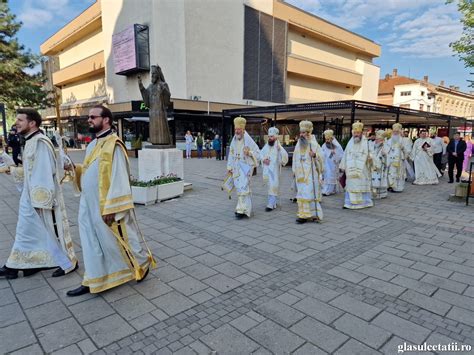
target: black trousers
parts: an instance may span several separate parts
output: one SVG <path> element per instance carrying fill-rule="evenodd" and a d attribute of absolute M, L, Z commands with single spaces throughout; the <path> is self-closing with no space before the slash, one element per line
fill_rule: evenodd
<path fill-rule="evenodd" d="M 22 164 L 22 162 L 18 157 L 21 152 L 21 149 L 12 149 L 12 156 L 14 161 L 17 166 L 20 164 Z"/>
<path fill-rule="evenodd" d="M 453 181 L 454 166 L 456 166 L 457 171 L 456 174 L 456 179 L 459 179 L 461 175 L 462 171 L 463 161 L 464 157 L 463 156 L 459 157 L 455 157 L 449 156 L 448 161 L 448 169 L 449 181 Z"/>
<path fill-rule="evenodd" d="M 435 165 L 441 173 L 443 173 L 442 168 L 442 163 L 441 165 L 442 157 L 442 152 L 440 153 L 435 153 L 433 156 L 433 161 Z"/>

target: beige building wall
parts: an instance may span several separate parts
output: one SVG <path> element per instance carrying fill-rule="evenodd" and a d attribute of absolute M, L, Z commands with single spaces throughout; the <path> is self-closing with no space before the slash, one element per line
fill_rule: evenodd
<path fill-rule="evenodd" d="M 112 34 L 120 32 L 135 23 L 149 26 L 150 54 L 150 65 L 159 64 L 169 85 L 173 97 L 182 98 L 187 97 L 186 82 L 185 26 L 184 22 L 185 10 L 185 0 L 166 1 L 140 0 L 131 1 L 123 0 L 101 0 L 102 7 L 104 42 L 104 53 L 106 60 L 106 85 L 110 103 L 117 103 L 141 99 L 136 75 L 127 77 L 115 74 L 112 53 Z M 145 73 L 142 76 L 145 86 L 149 84 L 149 74 Z"/>
<path fill-rule="evenodd" d="M 471 118 L 474 117 L 474 94 L 472 99 L 466 98 L 465 95 L 457 95 L 452 93 L 440 91 L 443 89 L 437 90 L 436 103 L 436 108 L 438 112 L 444 114 Z"/>
<path fill-rule="evenodd" d="M 355 65 L 356 71 L 362 74 L 362 86 L 356 90 L 354 95 L 354 99 L 359 100 L 373 102 L 377 102 L 378 94 L 378 89 L 380 72 L 380 68 L 372 63 L 362 59 L 356 59 Z"/>
<path fill-rule="evenodd" d="M 353 98 L 353 89 L 344 85 L 329 82 L 317 81 L 307 77 L 297 75 L 289 74 L 287 78 L 286 88 L 287 96 L 287 103 L 292 104 L 296 103 L 309 102 L 330 101 L 345 100 L 349 100 Z"/>
<path fill-rule="evenodd" d="M 309 58 L 346 69 L 352 70 L 356 70 L 355 64 L 356 58 L 357 60 L 356 54 L 347 50 L 328 43 L 316 38 L 310 37 L 308 35 L 298 32 L 293 29 L 288 32 L 288 53 L 307 58 Z"/>
<path fill-rule="evenodd" d="M 244 41 L 244 8 L 243 1 L 229 0 L 221 0 L 217 1 L 185 1 L 185 12 L 186 34 L 185 38 L 186 56 L 186 73 L 187 89 L 185 98 L 189 99 L 193 96 L 199 96 L 200 100 L 233 103 L 239 104 L 244 103 L 243 96 Z M 262 6 L 273 1 L 260 1 Z"/>
<path fill-rule="evenodd" d="M 58 54 L 59 60 L 60 69 L 62 69 L 103 50 L 104 44 L 104 36 L 100 28 L 93 33 L 90 34 L 79 42 L 74 44 L 73 46 L 67 48 Z"/>
<path fill-rule="evenodd" d="M 104 76 L 97 76 L 63 86 L 62 89 L 62 104 L 71 104 L 83 100 L 89 100 L 94 98 L 103 97 L 107 95 L 105 84 L 105 80 Z"/>

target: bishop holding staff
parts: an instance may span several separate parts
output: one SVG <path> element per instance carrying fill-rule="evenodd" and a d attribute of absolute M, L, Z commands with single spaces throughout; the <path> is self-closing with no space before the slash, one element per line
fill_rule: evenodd
<path fill-rule="evenodd" d="M 321 179 L 324 164 L 321 149 L 315 137 L 312 133 L 313 129 L 313 124 L 309 121 L 302 121 L 299 123 L 300 131 L 300 138 L 299 138 L 293 154 L 292 168 L 296 183 L 297 191 L 296 195 L 298 207 L 297 218 L 296 222 L 300 224 L 309 221 L 322 221 L 323 217 L 323 212 L 320 204 L 321 198 Z"/>
<path fill-rule="evenodd" d="M 281 145 L 278 139 L 279 131 L 276 127 L 270 127 L 268 131 L 268 142 L 263 148 L 260 154 L 262 160 L 263 172 L 263 180 L 268 186 L 268 201 L 266 209 L 267 212 L 271 211 L 277 207 L 277 200 L 279 195 L 280 179 L 281 167 L 286 165 L 288 162 L 288 154 L 284 148 Z"/>
<path fill-rule="evenodd" d="M 407 146 L 404 138 L 402 135 L 402 126 L 399 122 L 392 125 L 392 136 L 386 142 L 388 177 L 388 191 L 395 192 L 401 192 L 404 190 L 406 175 L 406 160 L 408 157 Z"/>
<path fill-rule="evenodd" d="M 340 169 L 346 173 L 346 182 L 344 208 L 351 209 L 361 209 L 373 206 L 371 192 L 371 160 L 369 150 L 369 146 L 366 138 L 363 134 L 363 124 L 360 122 L 355 122 L 352 126 L 352 137 L 347 145 L 342 159 L 340 165 Z"/>
<path fill-rule="evenodd" d="M 241 219 L 246 216 L 250 218 L 252 210 L 251 194 L 250 183 L 254 168 L 258 166 L 260 159 L 260 149 L 245 129 L 246 125 L 246 119 L 239 116 L 234 119 L 234 127 L 235 133 L 230 145 L 230 150 L 227 165 L 228 178 L 232 179 L 233 185 L 237 193 L 238 199 L 235 213 L 236 219 Z"/>

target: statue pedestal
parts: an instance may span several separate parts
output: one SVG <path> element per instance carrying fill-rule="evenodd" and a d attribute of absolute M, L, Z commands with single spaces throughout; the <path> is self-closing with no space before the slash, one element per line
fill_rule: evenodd
<path fill-rule="evenodd" d="M 175 148 L 164 148 L 161 146 L 146 146 L 147 149 L 143 149 L 138 152 L 138 164 L 139 180 L 144 181 L 148 181 L 158 177 L 173 174 L 183 179 L 184 178 L 183 159 L 183 155 L 182 151 Z"/>

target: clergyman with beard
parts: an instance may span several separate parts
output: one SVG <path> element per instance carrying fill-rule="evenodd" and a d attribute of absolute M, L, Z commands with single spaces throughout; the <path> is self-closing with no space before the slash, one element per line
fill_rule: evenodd
<path fill-rule="evenodd" d="M 339 167 L 346 175 L 346 180 L 344 208 L 351 209 L 361 209 L 373 206 L 371 191 L 371 161 L 367 139 L 363 134 L 363 124 L 360 122 L 355 122 L 352 126 L 352 137 L 347 145 Z"/>
<path fill-rule="evenodd" d="M 324 168 L 324 164 L 321 149 L 315 137 L 312 133 L 313 129 L 313 125 L 311 121 L 302 121 L 299 123 L 300 133 L 300 137 L 293 153 L 292 170 L 295 177 L 297 192 L 296 196 L 298 207 L 297 218 L 296 223 L 301 224 L 310 221 L 320 222 L 323 218 L 323 212 L 320 203 L 322 198 L 320 181 Z"/>
<path fill-rule="evenodd" d="M 235 133 L 230 145 L 230 150 L 227 165 L 227 170 L 228 176 L 232 177 L 234 185 L 238 198 L 235 214 L 236 218 L 240 219 L 251 216 L 252 208 L 250 183 L 254 168 L 258 166 L 260 159 L 260 151 L 258 146 L 255 142 L 245 130 L 246 124 L 246 119 L 239 116 L 234 119 L 234 125 Z"/>
<path fill-rule="evenodd" d="M 288 162 L 288 154 L 284 148 L 281 145 L 278 139 L 279 131 L 276 127 L 270 127 L 268 131 L 268 141 L 262 149 L 260 155 L 262 160 L 263 172 L 263 177 L 264 183 L 266 183 L 268 187 L 268 202 L 266 207 L 266 211 L 269 212 L 276 208 L 277 206 L 280 189 L 280 181 L 281 167 L 286 165 Z"/>
<path fill-rule="evenodd" d="M 100 105 L 92 108 L 89 113 L 88 121 L 90 133 L 95 133 L 96 137 L 87 147 L 85 159 L 82 165 L 75 166 L 75 177 L 80 185 L 81 195 L 78 220 L 85 270 L 82 285 L 75 289 L 67 292 L 68 296 L 74 297 L 87 293 L 98 293 L 117 286 L 132 280 L 141 281 L 146 277 L 149 271 L 155 264 L 152 254 L 144 242 L 135 217 L 133 200 L 129 178 L 129 164 L 124 144 L 112 130 L 113 117 L 111 111 L 105 107 Z M 73 168 L 66 165 L 65 169 Z"/>
<path fill-rule="evenodd" d="M 17 110 L 16 127 L 19 133 L 23 136 L 26 142 L 23 154 L 23 167 L 10 166 L 5 172 L 12 175 L 17 183 L 21 183 L 22 189 L 15 239 L 10 255 L 5 265 L 0 268 L 0 276 L 9 279 L 16 279 L 21 269 L 24 276 L 30 276 L 46 269 L 57 267 L 51 276 L 59 277 L 75 270 L 78 266 L 69 230 L 69 226 L 65 208 L 62 190 L 59 181 L 59 168 L 53 145 L 48 137 L 43 134 L 40 129 L 42 118 L 36 110 L 30 109 L 21 109 Z"/>
<path fill-rule="evenodd" d="M 395 192 L 403 192 L 405 185 L 406 175 L 406 160 L 410 152 L 407 152 L 402 135 L 402 126 L 399 122 L 392 125 L 392 134 L 391 138 L 387 140 L 386 144 L 387 156 L 388 178 L 388 191 Z"/>
<path fill-rule="evenodd" d="M 334 136 L 334 131 L 329 129 L 324 132 L 325 142 L 322 147 L 322 151 L 324 162 L 324 170 L 323 179 L 322 194 L 326 196 L 340 192 L 339 183 L 339 165 L 342 158 L 344 152 L 342 147 Z"/>

